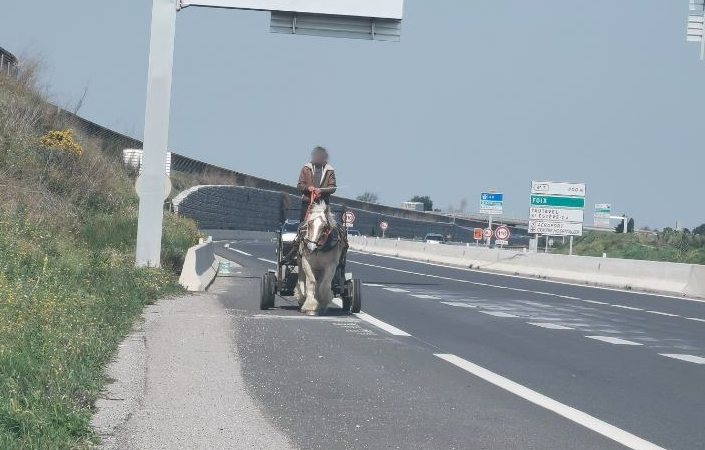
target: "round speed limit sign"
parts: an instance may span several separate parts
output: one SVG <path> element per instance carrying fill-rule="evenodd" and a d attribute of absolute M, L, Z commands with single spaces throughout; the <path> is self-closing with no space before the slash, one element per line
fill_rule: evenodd
<path fill-rule="evenodd" d="M 494 233 L 497 240 L 507 241 L 511 235 L 509 228 L 503 225 L 496 228 L 496 229 Z"/>

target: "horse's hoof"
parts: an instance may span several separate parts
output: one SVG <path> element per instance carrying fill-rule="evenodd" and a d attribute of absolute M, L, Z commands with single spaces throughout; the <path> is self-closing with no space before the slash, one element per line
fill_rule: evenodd
<path fill-rule="evenodd" d="M 304 311 L 304 314 L 308 316 L 317 316 L 320 314 L 316 311 L 310 310 L 308 311 Z"/>

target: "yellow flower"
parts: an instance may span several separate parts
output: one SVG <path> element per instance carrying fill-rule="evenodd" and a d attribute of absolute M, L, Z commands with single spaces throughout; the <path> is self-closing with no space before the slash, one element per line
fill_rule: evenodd
<path fill-rule="evenodd" d="M 77 157 L 81 155 L 82 151 L 82 147 L 74 141 L 72 129 L 67 129 L 62 131 L 58 130 L 50 131 L 40 138 L 40 145 L 46 149 L 54 149 L 66 152 L 72 154 Z"/>

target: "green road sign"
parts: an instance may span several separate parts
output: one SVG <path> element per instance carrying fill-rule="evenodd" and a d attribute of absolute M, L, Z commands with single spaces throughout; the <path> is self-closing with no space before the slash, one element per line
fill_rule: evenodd
<path fill-rule="evenodd" d="M 531 198 L 531 205 L 536 206 L 562 207 L 569 208 L 584 208 L 585 199 L 581 197 L 562 197 L 554 196 L 532 195 Z"/>

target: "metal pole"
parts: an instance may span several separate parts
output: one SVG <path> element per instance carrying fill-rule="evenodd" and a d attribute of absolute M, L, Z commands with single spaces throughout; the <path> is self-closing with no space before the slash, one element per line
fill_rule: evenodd
<path fill-rule="evenodd" d="M 136 267 L 160 267 L 161 242 L 163 218 L 164 189 L 166 176 L 165 169 L 167 156 L 174 45 L 176 22 L 176 6 L 174 0 L 153 0 L 151 26 L 148 78 L 146 97 L 143 155 L 140 192 L 136 255 Z"/>
<path fill-rule="evenodd" d="M 573 255 L 573 236 L 570 236 L 569 241 L 569 255 Z"/>
<path fill-rule="evenodd" d="M 549 237 L 547 234 L 545 237 L 545 253 L 548 253 L 548 247 Z"/>
<path fill-rule="evenodd" d="M 490 214 L 489 216 L 488 223 L 488 227 L 491 231 L 492 230 L 493 220 L 493 215 Z M 487 247 L 490 247 L 491 245 L 491 241 L 492 237 L 491 235 L 488 239 L 487 237 Z"/>

